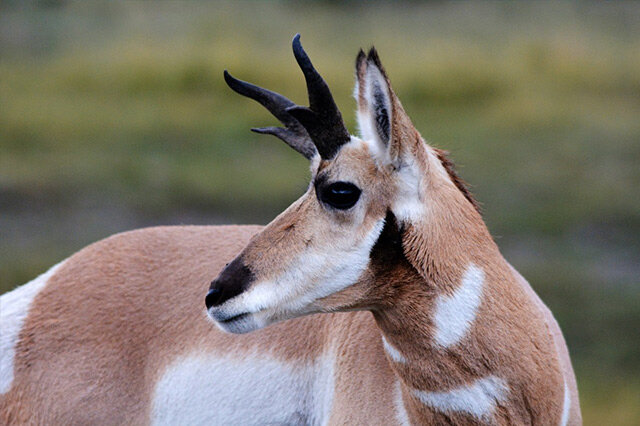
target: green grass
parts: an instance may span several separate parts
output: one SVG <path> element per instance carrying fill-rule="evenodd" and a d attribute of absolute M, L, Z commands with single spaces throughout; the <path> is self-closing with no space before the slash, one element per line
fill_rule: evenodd
<path fill-rule="evenodd" d="M 376 44 L 397 93 L 422 135 L 436 146 L 449 149 L 485 209 L 485 219 L 507 257 L 532 283 L 559 318 L 575 360 L 586 424 L 637 424 L 640 366 L 640 299 L 640 189 L 640 4 L 556 3 L 387 3 L 338 5 L 331 2 L 189 2 L 70 2 L 52 7 L 0 5 L 0 51 L 0 292 L 17 286 L 92 241 L 129 228 L 170 223 L 267 222 L 305 190 L 308 174 L 306 161 L 276 139 L 250 133 L 248 128 L 276 123 L 259 105 L 234 94 L 223 82 L 221 70 L 228 68 L 234 75 L 280 92 L 301 104 L 307 103 L 304 82 L 290 51 L 290 40 L 297 31 L 317 68 L 328 81 L 350 129 L 354 130 L 353 63 L 357 49 Z"/>
<path fill-rule="evenodd" d="M 640 384 L 637 377 L 601 375 L 594 377 L 589 375 L 591 368 L 586 372 L 580 369 L 576 371 L 579 380 L 580 396 L 584 425 L 636 425 L 640 416 L 640 408 L 638 402 L 640 398 Z"/>

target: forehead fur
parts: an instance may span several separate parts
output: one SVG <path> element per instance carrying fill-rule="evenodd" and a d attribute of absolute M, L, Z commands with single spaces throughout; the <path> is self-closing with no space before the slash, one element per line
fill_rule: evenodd
<path fill-rule="evenodd" d="M 383 217 L 390 203 L 391 190 L 390 179 L 390 171 L 388 167 L 379 163 L 373 150 L 371 144 L 353 136 L 351 141 L 342 147 L 334 159 L 321 162 L 314 178 L 315 182 L 324 181 L 328 183 L 342 181 L 353 183 L 362 190 L 361 200 L 366 206 L 365 215 L 379 219 Z"/>
<path fill-rule="evenodd" d="M 322 175 L 323 179 L 333 181 L 341 180 L 348 181 L 367 187 L 389 183 L 393 170 L 392 166 L 382 161 L 384 154 L 380 152 L 380 146 L 374 142 L 357 138 L 352 136 L 350 142 L 342 146 L 336 157 L 330 161 L 322 160 L 317 168 L 316 176 Z M 454 185 L 473 207 L 477 212 L 481 213 L 481 207 L 472 194 L 467 183 L 457 174 L 454 163 L 450 158 L 447 151 L 430 146 L 416 133 L 417 144 L 412 151 L 411 156 L 414 160 L 424 164 L 419 168 L 424 175 L 434 179 L 433 172 L 439 172 L 445 180 Z M 420 151 L 420 144 L 424 149 L 421 156 L 416 150 Z M 427 163 L 433 163 L 431 168 Z"/>
<path fill-rule="evenodd" d="M 377 153 L 375 145 L 355 137 L 352 137 L 350 142 L 342 147 L 334 159 L 327 161 L 321 161 L 318 167 L 317 174 L 318 176 L 322 175 L 327 179 L 332 181 L 337 180 L 346 180 L 369 186 L 376 182 L 384 179 L 388 177 L 388 170 L 377 161 Z"/>

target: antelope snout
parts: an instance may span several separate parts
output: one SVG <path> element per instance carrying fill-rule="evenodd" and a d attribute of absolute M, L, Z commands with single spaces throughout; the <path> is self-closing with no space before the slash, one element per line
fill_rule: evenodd
<path fill-rule="evenodd" d="M 251 271 L 244 263 L 241 256 L 239 256 L 226 266 L 216 279 L 212 281 L 208 292 L 205 299 L 205 303 L 208 311 L 212 307 L 221 305 L 228 300 L 240 294 L 249 287 L 254 278 L 254 274 Z"/>

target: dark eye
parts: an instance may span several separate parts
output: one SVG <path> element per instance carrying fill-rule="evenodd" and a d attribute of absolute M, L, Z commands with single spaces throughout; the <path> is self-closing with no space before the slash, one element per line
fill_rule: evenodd
<path fill-rule="evenodd" d="M 321 189 L 320 197 L 321 201 L 335 208 L 343 210 L 351 208 L 358 200 L 362 191 L 353 184 L 345 182 L 335 182 Z"/>

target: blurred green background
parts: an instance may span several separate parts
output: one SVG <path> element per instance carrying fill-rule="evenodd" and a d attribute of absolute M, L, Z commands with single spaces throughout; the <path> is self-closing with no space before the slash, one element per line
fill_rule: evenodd
<path fill-rule="evenodd" d="M 234 94 L 223 83 L 222 70 L 285 94 L 299 104 L 306 104 L 304 81 L 289 48 L 292 36 L 300 31 L 305 48 L 332 88 L 350 129 L 354 132 L 353 65 L 357 49 L 376 45 L 396 90 L 419 130 L 433 145 L 450 150 L 462 174 L 484 206 L 485 218 L 505 256 L 520 270 L 555 313 L 568 340 L 578 378 L 585 424 L 640 424 L 640 72 L 640 3 L 492 3 L 276 2 L 88 2 L 0 1 L 0 293 L 27 281 L 84 246 L 118 231 L 158 224 L 266 223 L 304 191 L 308 180 L 307 162 L 275 138 L 251 134 L 248 128 L 276 123 L 259 105 Z"/>

